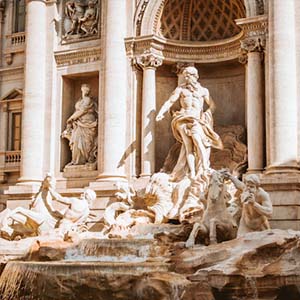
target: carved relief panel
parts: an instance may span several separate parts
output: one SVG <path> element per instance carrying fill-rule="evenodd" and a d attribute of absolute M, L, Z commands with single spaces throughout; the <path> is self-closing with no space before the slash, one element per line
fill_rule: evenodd
<path fill-rule="evenodd" d="M 78 41 L 87 39 L 100 38 L 100 22 L 101 0 L 64 0 L 63 4 L 62 17 L 62 38 L 63 42 Z"/>

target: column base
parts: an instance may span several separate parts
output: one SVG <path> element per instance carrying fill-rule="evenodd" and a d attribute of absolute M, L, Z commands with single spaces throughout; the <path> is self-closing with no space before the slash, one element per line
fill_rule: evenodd
<path fill-rule="evenodd" d="M 20 177 L 18 180 L 17 184 L 15 185 L 40 185 L 43 180 L 44 179 L 36 178 L 32 178 Z"/>
<path fill-rule="evenodd" d="M 300 174 L 299 166 L 295 163 L 296 164 L 286 165 L 270 165 L 266 168 L 264 173 L 267 175 L 271 175 L 288 174 Z"/>
<path fill-rule="evenodd" d="M 256 174 L 263 173 L 264 169 L 262 168 L 250 168 L 252 169 L 248 168 L 246 173 L 249 174 Z"/>
<path fill-rule="evenodd" d="M 142 175 L 141 173 L 139 177 L 142 178 L 149 178 L 154 174 L 142 173 Z"/>
<path fill-rule="evenodd" d="M 126 182 L 128 181 L 125 175 L 115 174 L 101 174 L 97 176 L 97 182 L 114 182 L 121 181 Z"/>

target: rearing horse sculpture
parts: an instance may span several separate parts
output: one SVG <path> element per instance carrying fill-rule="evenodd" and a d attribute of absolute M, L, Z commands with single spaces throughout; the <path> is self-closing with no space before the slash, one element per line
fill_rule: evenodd
<path fill-rule="evenodd" d="M 211 176 L 209 185 L 208 189 L 207 200 L 207 206 L 205 210 L 201 221 L 195 223 L 188 239 L 186 243 L 186 247 L 191 247 L 195 244 L 195 240 L 198 235 L 203 238 L 206 244 L 215 244 L 219 242 L 232 239 L 236 237 L 237 227 L 236 223 L 231 215 L 227 209 L 226 204 L 228 197 L 227 188 L 224 182 L 225 176 L 220 172 L 214 171 Z"/>

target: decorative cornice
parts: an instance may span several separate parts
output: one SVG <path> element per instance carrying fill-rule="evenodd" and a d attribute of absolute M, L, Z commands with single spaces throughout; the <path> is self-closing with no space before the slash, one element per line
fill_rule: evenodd
<path fill-rule="evenodd" d="M 267 16 L 259 16 L 255 17 L 240 19 L 236 20 L 236 23 L 242 28 L 244 35 L 241 41 L 241 48 L 243 51 L 250 52 L 259 51 L 259 52 L 264 50 L 266 45 L 266 39 L 268 27 L 268 23 Z"/>
<path fill-rule="evenodd" d="M 93 48 L 89 49 L 83 49 L 65 52 L 66 51 L 56 52 L 55 55 L 55 59 L 58 67 L 68 66 L 71 65 L 87 63 L 101 60 L 101 49 L 99 48 Z"/>
<path fill-rule="evenodd" d="M 159 56 L 155 54 L 148 50 L 146 50 L 143 54 L 139 55 L 136 59 L 137 64 L 141 66 L 143 69 L 150 68 L 156 68 L 162 65 L 163 59 Z"/>
<path fill-rule="evenodd" d="M 125 39 L 125 44 L 127 55 L 130 57 L 138 56 L 144 53 L 145 49 L 169 62 L 176 62 L 180 61 L 197 63 L 225 61 L 235 59 L 239 56 L 240 50 L 240 38 L 242 37 L 242 33 L 232 38 L 211 42 L 184 42 L 169 40 L 155 35 L 151 35 L 139 37 L 134 37 Z"/>

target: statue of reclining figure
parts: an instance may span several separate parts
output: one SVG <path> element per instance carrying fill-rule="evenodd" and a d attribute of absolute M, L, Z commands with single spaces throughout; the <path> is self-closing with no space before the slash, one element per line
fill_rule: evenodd
<path fill-rule="evenodd" d="M 0 213 L 0 237 L 11 240 L 47 234 L 54 232 L 58 227 L 58 233 L 64 236 L 68 231 L 81 228 L 85 223 L 90 214 L 89 207 L 96 197 L 95 191 L 86 189 L 80 198 L 71 198 L 63 197 L 53 189 L 53 180 L 52 176 L 48 174 L 43 181 L 38 192 L 34 197 L 28 209 L 22 207 L 18 207 L 13 210 L 7 209 Z M 69 206 L 65 211 L 58 211 L 53 206 L 53 199 Z"/>

